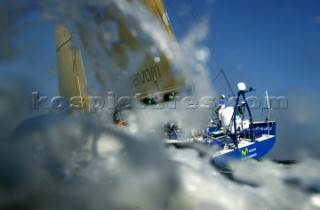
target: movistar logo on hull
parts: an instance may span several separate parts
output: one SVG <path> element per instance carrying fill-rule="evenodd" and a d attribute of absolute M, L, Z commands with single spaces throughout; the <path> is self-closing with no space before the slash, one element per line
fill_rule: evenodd
<path fill-rule="evenodd" d="M 246 156 L 249 151 L 248 148 L 246 148 L 242 150 L 241 151 L 242 156 Z"/>

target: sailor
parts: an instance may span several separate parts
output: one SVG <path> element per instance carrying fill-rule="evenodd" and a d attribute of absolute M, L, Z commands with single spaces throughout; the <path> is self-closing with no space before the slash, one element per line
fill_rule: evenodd
<path fill-rule="evenodd" d="M 222 111 L 225 107 L 225 103 L 224 98 L 225 100 L 225 95 L 221 94 L 219 98 L 219 103 L 217 109 L 214 111 L 217 113 L 219 121 L 219 125 L 220 129 L 222 128 L 221 119 L 221 115 Z"/>

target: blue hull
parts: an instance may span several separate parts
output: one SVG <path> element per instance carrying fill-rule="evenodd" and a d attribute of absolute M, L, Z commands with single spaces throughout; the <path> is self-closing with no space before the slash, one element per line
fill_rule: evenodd
<path fill-rule="evenodd" d="M 248 129 L 239 134 L 240 140 L 238 143 L 238 148 L 236 148 L 232 142 L 224 139 L 229 137 L 225 134 L 223 135 L 219 133 L 215 136 L 206 136 L 203 140 L 187 139 L 183 139 L 185 140 L 179 138 L 175 139 L 167 139 L 166 142 L 168 144 L 174 144 L 178 146 L 184 147 L 195 142 L 199 142 L 206 145 L 208 147 L 214 147 L 219 150 L 214 154 L 212 159 L 212 163 L 217 164 L 225 164 L 232 161 L 239 161 L 251 159 L 255 159 L 258 160 L 265 156 L 274 146 L 276 141 L 276 121 L 272 121 L 268 122 L 254 122 L 253 124 L 255 136 L 254 140 L 250 139 L 248 133 Z M 228 147 L 233 145 L 233 148 L 228 149 Z"/>
<path fill-rule="evenodd" d="M 267 139 L 260 141 L 251 142 L 251 143 L 242 147 L 239 145 L 240 147 L 221 154 L 213 157 L 211 161 L 215 164 L 223 164 L 227 163 L 231 161 L 236 161 L 243 160 L 254 159 L 258 160 L 265 156 L 273 147 L 275 144 L 276 139 L 275 136 L 269 136 Z"/>
<path fill-rule="evenodd" d="M 223 164 L 227 163 L 231 161 L 254 159 L 258 160 L 265 156 L 274 146 L 276 141 L 276 124 L 275 120 L 270 122 L 260 122 L 254 123 L 254 128 L 259 131 L 259 137 L 257 137 L 255 141 L 250 142 L 246 141 L 242 143 L 240 141 L 238 148 L 227 150 L 221 150 L 213 157 L 212 162 L 216 164 Z"/>

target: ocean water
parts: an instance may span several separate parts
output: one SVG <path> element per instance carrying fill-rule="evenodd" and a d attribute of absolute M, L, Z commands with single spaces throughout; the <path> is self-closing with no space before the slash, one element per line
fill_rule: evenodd
<path fill-rule="evenodd" d="M 0 34 L 1 51 L 0 56 L 1 71 L 0 100 L 1 124 L 0 161 L 0 209 L 142 209 L 147 210 L 228 209 L 320 209 L 320 165 L 317 159 L 302 155 L 296 164 L 288 165 L 281 164 L 268 160 L 234 163 L 225 170 L 210 165 L 210 150 L 201 155 L 198 150 L 189 148 L 181 149 L 162 145 L 162 127 L 164 122 L 172 119 L 182 121 L 185 128 L 199 130 L 207 123 L 210 110 L 166 109 L 150 109 L 136 110 L 128 113 L 129 126 L 125 128 L 116 127 L 111 123 L 112 109 L 102 109 L 85 116 L 75 116 L 65 115 L 62 111 L 46 108 L 35 110 L 30 108 L 31 92 L 38 91 L 43 95 L 54 96 L 58 94 L 58 85 L 56 73 L 54 23 L 60 23 L 68 27 L 74 36 L 74 47 L 81 50 L 85 62 L 89 93 L 104 96 L 108 90 L 116 91 L 117 95 L 130 95 L 130 78 L 146 53 L 162 51 L 166 53 L 178 73 L 183 73 L 189 82 L 196 85 L 194 94 L 199 97 L 203 95 L 214 94 L 214 89 L 210 84 L 206 67 L 207 51 L 197 43 L 206 38 L 207 30 L 206 23 L 198 23 L 180 45 L 171 41 L 162 30 L 160 26 L 144 8 L 136 2 L 110 0 L 100 1 L 75 1 L 59 2 L 48 0 L 31 2 L 22 0 L 10 1 L 2 0 L 0 4 L 2 28 Z M 129 52 L 126 70 L 113 65 L 110 43 L 118 41 L 116 36 L 117 28 L 112 21 L 101 25 L 99 18 L 104 7 L 110 7 L 130 28 L 131 32 L 143 31 L 135 35 L 146 45 L 136 52 Z"/>

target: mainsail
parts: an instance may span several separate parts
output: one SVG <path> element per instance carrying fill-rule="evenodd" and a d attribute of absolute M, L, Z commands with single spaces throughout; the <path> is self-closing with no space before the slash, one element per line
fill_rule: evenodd
<path fill-rule="evenodd" d="M 133 93 L 137 94 L 138 98 L 142 100 L 161 95 L 162 96 L 172 93 L 181 89 L 185 86 L 185 80 L 183 76 L 174 73 L 172 64 L 166 55 L 160 49 L 155 57 L 151 54 L 145 53 L 144 61 L 131 78 Z M 57 58 L 59 78 L 60 95 L 71 101 L 72 97 L 81 97 L 85 110 L 89 110 L 89 106 L 88 95 L 85 89 L 86 83 L 80 51 L 71 49 L 72 35 L 62 26 L 56 26 L 57 52 Z M 145 47 L 141 40 L 130 31 L 129 27 L 123 17 L 116 12 L 113 8 L 105 7 L 103 16 L 100 20 L 101 24 L 106 20 L 110 21 L 114 21 L 118 23 L 118 32 L 119 42 L 113 44 L 111 50 L 107 53 L 113 65 L 117 66 L 125 70 L 128 54 L 134 52 L 138 52 Z M 172 39 L 175 39 L 164 5 L 162 0 L 140 0 L 145 6 L 160 22 Z M 100 80 L 104 78 L 97 78 Z"/>
<path fill-rule="evenodd" d="M 56 25 L 56 52 L 58 69 L 59 87 L 60 95 L 64 97 L 68 102 L 71 111 L 75 109 L 75 108 L 86 111 L 89 111 L 89 104 L 88 95 L 85 89 L 86 85 L 86 79 L 80 50 L 76 50 L 72 49 L 72 37 L 66 28 L 61 25 Z"/>

